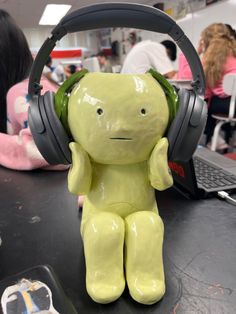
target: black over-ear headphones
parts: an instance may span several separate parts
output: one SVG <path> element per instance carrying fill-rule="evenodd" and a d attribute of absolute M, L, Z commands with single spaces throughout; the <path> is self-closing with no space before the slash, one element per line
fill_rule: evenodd
<path fill-rule="evenodd" d="M 67 34 L 80 31 L 108 27 L 128 27 L 148 30 L 157 32 L 167 34 L 173 39 L 183 52 L 190 66 L 193 75 L 192 90 L 182 89 L 178 90 L 179 104 L 179 109 L 170 127 L 167 135 L 169 143 L 168 159 L 174 161 L 188 161 L 192 156 L 196 148 L 206 122 L 207 111 L 207 107 L 203 99 L 205 88 L 205 80 L 202 66 L 196 51 L 191 43 L 184 33 L 174 20 L 162 11 L 149 6 L 125 3 L 109 3 L 94 5 L 82 8 L 67 15 L 60 22 L 51 32 L 51 37 L 47 38 L 37 55 L 31 70 L 28 89 L 31 101 L 29 109 L 29 125 L 36 144 L 43 157 L 51 164 L 66 164 L 71 163 L 71 153 L 69 149 L 70 138 L 68 134 L 61 118 L 63 108 L 57 110 L 57 102 L 53 92 L 47 92 L 43 95 L 40 94 L 41 87 L 40 80 L 44 66 L 48 57 L 55 46 L 57 41 Z M 73 79 L 65 84 L 65 93 L 69 93 L 73 87 L 75 80 Z M 78 81 L 86 73 L 82 71 L 78 78 Z"/>

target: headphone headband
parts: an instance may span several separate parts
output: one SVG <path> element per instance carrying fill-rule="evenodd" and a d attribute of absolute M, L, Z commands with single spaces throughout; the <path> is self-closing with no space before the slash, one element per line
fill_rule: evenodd
<path fill-rule="evenodd" d="M 170 33 L 172 28 L 176 23 L 164 12 L 146 5 L 126 3 L 102 3 L 84 7 L 65 16 L 54 29 L 51 33 L 60 33 L 59 29 L 64 28 L 67 34 L 68 33 L 76 32 L 82 30 L 87 30 L 96 28 L 113 27 L 134 27 L 134 25 L 138 28 L 144 29 L 161 33 Z M 180 29 L 180 33 L 175 34 L 176 40 L 184 33 Z"/>
<path fill-rule="evenodd" d="M 31 70 L 29 82 L 29 95 L 31 96 L 40 94 L 40 80 L 43 69 L 47 59 L 57 42 L 59 40 L 68 33 L 70 33 L 93 29 L 109 27 L 129 27 L 154 31 L 160 33 L 168 34 L 176 43 L 180 48 L 185 56 L 190 66 L 193 77 L 193 88 L 198 94 L 203 95 L 205 91 L 205 80 L 202 65 L 195 49 L 180 27 L 177 25 L 175 21 L 162 11 L 152 7 L 144 5 L 125 3 L 109 3 L 105 4 L 97 4 L 79 9 L 65 16 L 55 28 L 51 32 L 52 36 L 46 40 L 37 55 Z"/>

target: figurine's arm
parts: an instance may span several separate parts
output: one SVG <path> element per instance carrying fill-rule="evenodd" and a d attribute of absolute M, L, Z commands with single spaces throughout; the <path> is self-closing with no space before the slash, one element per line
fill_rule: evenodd
<path fill-rule="evenodd" d="M 157 143 L 152 152 L 148 163 L 149 169 L 149 178 L 152 186 L 156 189 L 161 191 L 169 187 L 173 184 L 173 179 L 170 170 L 168 166 L 167 154 L 168 146 L 168 142 L 167 138 L 161 138 L 159 142 Z"/>
<path fill-rule="evenodd" d="M 72 142 L 68 145 L 72 153 L 72 164 L 69 171 L 68 176 L 68 188 L 71 193 L 78 195 L 85 195 L 89 192 L 91 184 L 92 176 L 92 169 L 89 157 L 88 155 L 78 143 Z"/>

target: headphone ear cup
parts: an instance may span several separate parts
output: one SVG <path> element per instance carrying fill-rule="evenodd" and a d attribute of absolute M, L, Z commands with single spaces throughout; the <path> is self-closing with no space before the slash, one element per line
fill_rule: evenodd
<path fill-rule="evenodd" d="M 69 144 L 70 140 L 61 123 L 55 111 L 54 104 L 54 93 L 48 90 L 44 95 L 40 96 L 36 96 L 32 99 L 31 104 L 29 108 L 29 117 L 28 115 L 29 124 L 35 143 L 43 157 L 46 159 L 49 164 L 71 164 L 71 154 L 69 148 Z"/>
<path fill-rule="evenodd" d="M 207 108 L 206 104 L 203 99 L 198 96 L 194 91 L 185 89 L 181 89 L 178 91 L 179 103 L 179 108 L 175 118 L 172 123 L 169 129 L 167 136 L 169 143 L 168 157 L 170 161 L 179 161 L 186 162 L 190 160 L 197 146 L 203 131 L 206 123 L 207 113 Z"/>

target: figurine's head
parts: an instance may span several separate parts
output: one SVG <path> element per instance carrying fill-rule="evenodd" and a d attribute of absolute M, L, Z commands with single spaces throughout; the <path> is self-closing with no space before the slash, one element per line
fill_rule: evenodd
<path fill-rule="evenodd" d="M 135 163 L 147 160 L 156 143 L 164 134 L 169 121 L 169 109 L 164 91 L 150 73 L 137 75 L 123 74 L 93 73 L 87 73 L 73 89 L 70 96 L 68 106 L 68 122 L 70 130 L 75 142 L 79 143 L 90 156 L 93 161 L 104 164 L 124 164 Z"/>

